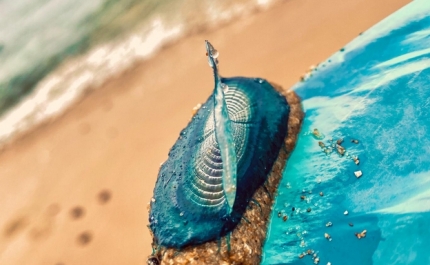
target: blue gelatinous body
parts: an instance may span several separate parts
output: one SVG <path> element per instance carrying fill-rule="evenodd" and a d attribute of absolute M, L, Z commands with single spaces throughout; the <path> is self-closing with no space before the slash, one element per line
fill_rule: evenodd
<path fill-rule="evenodd" d="M 279 152 L 287 132 L 287 124 L 289 108 L 285 98 L 281 95 L 265 80 L 250 78 L 237 77 L 219 79 L 223 85 L 223 94 L 228 113 L 236 163 L 235 179 L 236 183 L 234 204 L 230 208 L 223 181 L 223 161 L 215 127 L 215 97 L 211 96 L 202 106 L 189 124 L 180 134 L 179 138 L 170 151 L 168 159 L 161 167 L 154 191 L 154 196 L 151 203 L 150 222 L 150 227 L 158 244 L 169 247 L 181 248 L 187 245 L 198 244 L 219 238 L 232 230 L 240 220 L 256 189 L 264 183 Z"/>

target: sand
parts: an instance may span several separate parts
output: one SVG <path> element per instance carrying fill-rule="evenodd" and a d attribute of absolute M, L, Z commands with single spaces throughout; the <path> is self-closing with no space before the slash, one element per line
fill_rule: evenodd
<path fill-rule="evenodd" d="M 225 76 L 239 75 L 264 77 L 287 88 L 299 80 L 300 75 L 312 65 L 322 61 L 363 31 L 409 2 L 405 0 L 357 0 L 351 1 L 333 0 L 327 1 L 289 0 L 271 9 L 233 22 L 214 31 L 195 34 L 187 37 L 161 51 L 151 59 L 141 63 L 92 92 L 60 118 L 35 130 L 6 148 L 0 155 L 0 261 L 1 265 L 16 264 L 92 265 L 143 264 L 151 251 L 146 204 L 151 197 L 160 162 L 166 159 L 168 151 L 191 116 L 191 110 L 197 103 L 205 101 L 213 88 L 212 74 L 205 57 L 204 40 L 209 39 L 220 52 L 220 73 Z"/>

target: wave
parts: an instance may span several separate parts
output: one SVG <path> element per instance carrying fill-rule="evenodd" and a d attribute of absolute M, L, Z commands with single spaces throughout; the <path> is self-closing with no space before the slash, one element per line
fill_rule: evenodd
<path fill-rule="evenodd" d="M 23 134 L 38 125 L 56 118 L 90 90 L 98 87 L 109 79 L 123 72 L 138 62 L 149 58 L 165 45 L 193 33 L 213 29 L 222 24 L 227 23 L 240 16 L 246 16 L 260 9 L 266 8 L 274 4 L 277 0 L 243 0 L 232 3 L 225 1 L 218 2 L 193 0 L 171 1 L 173 0 L 157 1 L 150 0 L 144 1 L 129 0 L 125 1 L 108 0 L 98 6 L 97 11 L 79 20 L 68 34 L 78 34 L 80 39 L 72 41 L 63 46 L 62 50 L 48 54 L 47 58 L 32 61 L 33 67 L 24 67 L 14 75 L 6 76 L 0 76 L 0 115 L 0 147 L 12 141 L 15 137 Z M 8 50 L 7 42 L 0 52 L 0 56 Z M 87 24 L 85 32 L 72 30 L 83 27 Z M 2 90 L 1 84 L 6 78 L 5 84 Z M 42 51 L 41 57 L 46 56 Z"/>

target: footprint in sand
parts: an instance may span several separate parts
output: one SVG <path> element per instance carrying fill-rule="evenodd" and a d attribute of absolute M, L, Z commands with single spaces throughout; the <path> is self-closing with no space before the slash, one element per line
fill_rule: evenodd
<path fill-rule="evenodd" d="M 98 194 L 97 198 L 99 203 L 102 204 L 107 204 L 110 200 L 112 196 L 110 191 L 106 189 L 101 191 Z"/>
<path fill-rule="evenodd" d="M 91 232 L 89 231 L 85 231 L 78 235 L 77 242 L 79 245 L 84 246 L 90 243 L 91 242 L 93 237 Z"/>
<path fill-rule="evenodd" d="M 82 218 L 85 214 L 85 210 L 84 208 L 79 206 L 77 206 L 73 207 L 70 211 L 70 215 L 72 219 L 76 220 Z"/>
<path fill-rule="evenodd" d="M 22 216 L 14 219 L 6 224 L 5 228 L 3 233 L 5 237 L 10 237 L 15 235 L 24 229 L 29 223 L 28 217 L 24 216 Z"/>

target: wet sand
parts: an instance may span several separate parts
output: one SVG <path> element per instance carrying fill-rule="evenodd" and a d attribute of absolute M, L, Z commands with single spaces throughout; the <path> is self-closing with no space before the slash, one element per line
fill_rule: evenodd
<path fill-rule="evenodd" d="M 145 264 L 146 257 L 151 252 L 146 206 L 151 196 L 160 163 L 167 158 L 168 151 L 191 116 L 191 110 L 197 103 L 205 101 L 213 89 L 212 74 L 205 57 L 204 40 L 209 39 L 220 52 L 220 71 L 223 76 L 239 75 L 265 78 L 288 88 L 299 80 L 300 75 L 312 65 L 325 59 L 363 31 L 409 2 L 405 0 L 359 0 L 349 1 L 333 0 L 327 1 L 289 0 L 271 9 L 234 22 L 215 31 L 194 34 L 164 49 L 151 59 L 114 78 L 90 94 L 60 118 L 35 130 L 6 148 L 0 155 L 0 264 L 63 265 L 108 264 Z"/>

